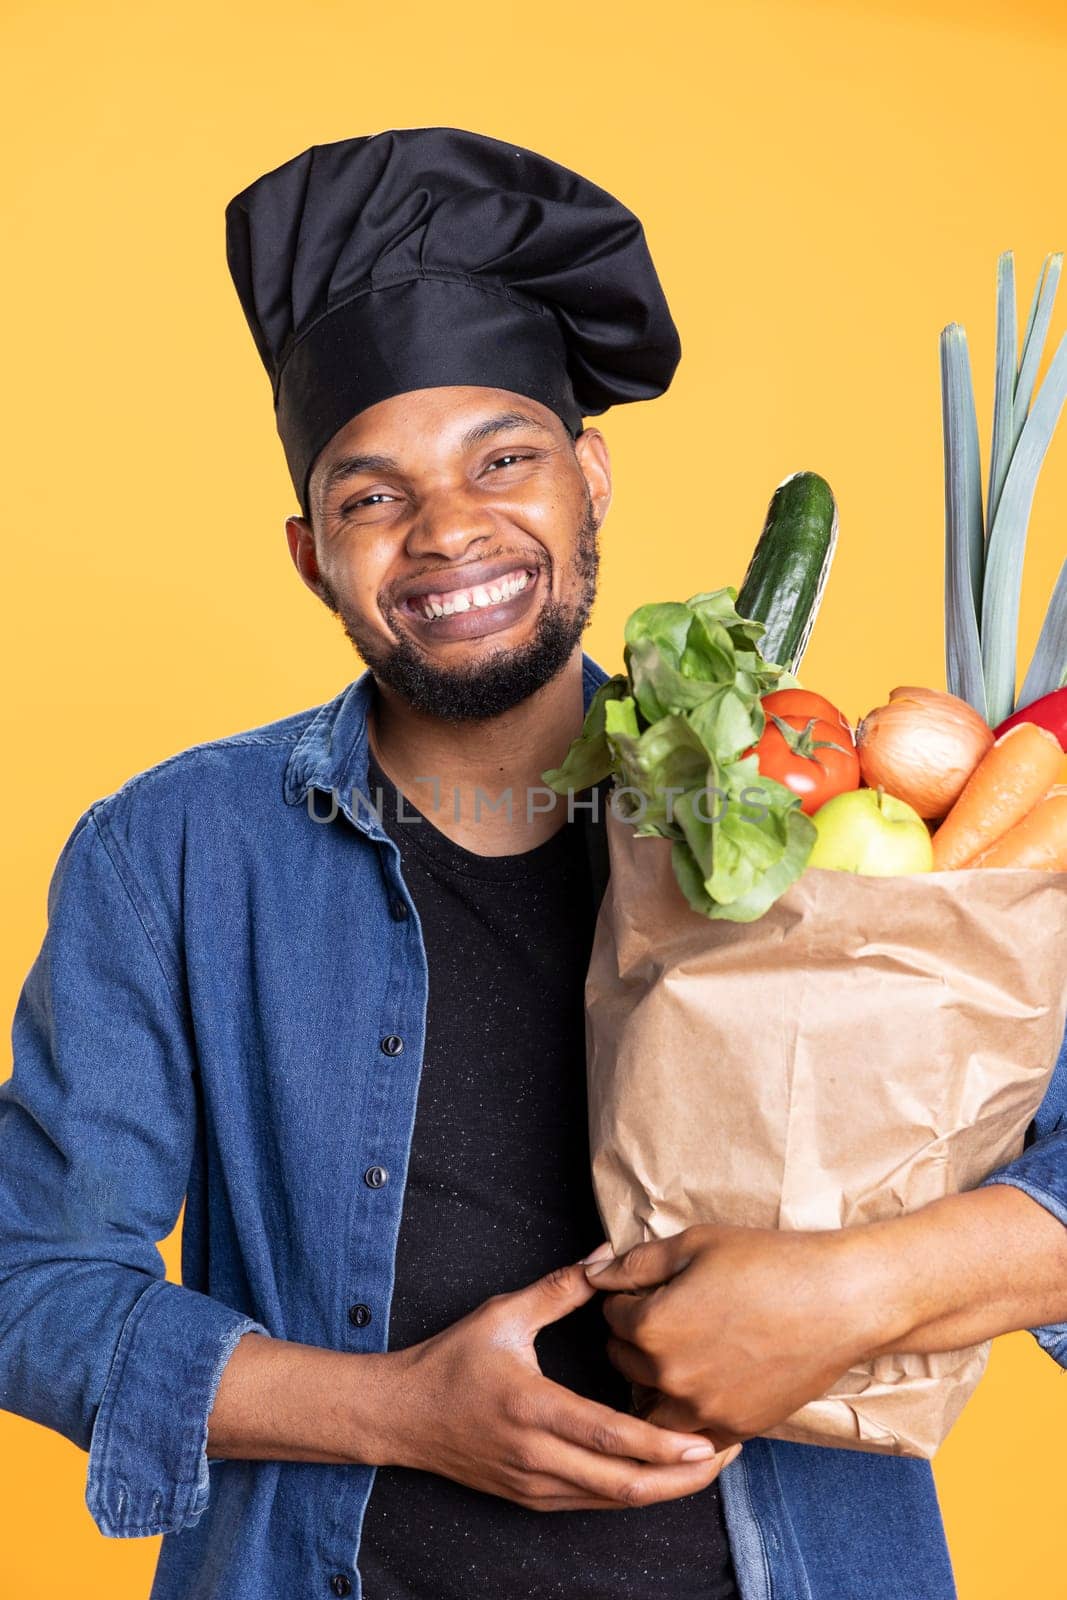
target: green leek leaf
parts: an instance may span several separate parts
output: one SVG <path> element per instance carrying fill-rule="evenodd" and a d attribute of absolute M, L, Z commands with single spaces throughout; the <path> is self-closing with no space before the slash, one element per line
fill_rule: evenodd
<path fill-rule="evenodd" d="M 981 628 L 982 660 L 986 686 L 987 720 L 994 727 L 1013 711 L 1015 692 L 1015 663 L 1021 581 L 1029 516 L 1040 470 L 1063 405 L 1067 399 L 1067 336 L 1063 337 L 1022 430 L 1007 475 L 987 547 Z"/>
<path fill-rule="evenodd" d="M 1018 374 L 1015 276 L 1013 256 L 1010 251 L 1001 254 L 998 264 L 996 349 L 993 428 L 985 525 L 987 530 L 992 527 L 1016 438 L 1013 428 L 1013 405 Z M 981 593 L 976 591 L 974 596 L 976 611 L 981 605 Z"/>
<path fill-rule="evenodd" d="M 1028 412 L 1049 327 L 1063 260 L 1063 253 L 1052 253 L 1046 257 L 1039 275 L 1024 337 L 1013 406 L 1013 451 L 1021 434 Z"/>
<path fill-rule="evenodd" d="M 1035 700 L 1062 687 L 1067 680 L 1067 560 L 1065 560 L 1056 581 L 1030 666 L 1020 693 L 1016 709 L 1021 709 L 1032 704 Z"/>
<path fill-rule="evenodd" d="M 1025 353 L 1033 332 L 1040 303 L 1042 291 L 1051 256 L 1046 256 L 1045 261 L 1042 266 L 1032 299 L 1022 343 L 1022 349 Z"/>
<path fill-rule="evenodd" d="M 979 445 L 974 396 L 966 334 L 961 326 L 952 323 L 942 331 L 940 343 L 945 471 L 945 627 L 947 685 L 950 692 L 966 700 L 982 717 L 987 716 L 976 598 L 981 589 L 984 539 Z"/>

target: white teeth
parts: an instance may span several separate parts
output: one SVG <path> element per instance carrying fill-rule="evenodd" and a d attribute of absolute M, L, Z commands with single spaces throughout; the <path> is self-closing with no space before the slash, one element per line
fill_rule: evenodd
<path fill-rule="evenodd" d="M 422 614 L 427 621 L 443 615 L 447 616 L 475 607 L 482 608 L 508 600 L 525 588 L 530 580 L 527 572 L 523 571 L 513 577 L 474 588 L 469 591 L 459 592 L 449 601 L 423 600 L 421 604 Z"/>

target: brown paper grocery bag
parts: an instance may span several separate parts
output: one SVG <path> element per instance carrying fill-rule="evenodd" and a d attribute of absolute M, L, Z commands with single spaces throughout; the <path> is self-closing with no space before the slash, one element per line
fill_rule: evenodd
<path fill-rule="evenodd" d="M 690 908 L 672 873 L 670 840 L 638 834 L 608 806 L 606 815 L 611 871 L 598 918 L 586 989 L 591 1159 L 596 1194 L 606 1232 L 616 1252 L 703 1221 L 795 1229 L 836 1228 L 907 1213 L 940 1196 L 968 1188 L 1020 1153 L 1026 1128 L 1042 1100 L 1062 1042 L 1067 1011 L 1067 874 L 1018 869 L 968 870 L 879 878 L 809 868 L 763 917 L 747 925 L 709 920 Z M 805 1406 L 770 1435 L 782 1439 L 925 1457 L 934 1455 L 982 1374 L 989 1346 L 949 1354 L 880 1357 L 848 1373 L 825 1398 Z"/>

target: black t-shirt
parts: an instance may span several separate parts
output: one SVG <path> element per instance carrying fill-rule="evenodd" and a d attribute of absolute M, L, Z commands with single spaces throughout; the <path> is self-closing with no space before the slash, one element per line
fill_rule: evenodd
<path fill-rule="evenodd" d="M 427 1033 L 397 1255 L 388 1347 L 401 1349 L 442 1330 L 497 1293 L 524 1287 L 553 1268 L 579 1260 L 603 1238 L 590 1180 L 585 1072 L 584 989 L 596 911 L 583 825 L 577 819 L 528 852 L 482 857 L 450 840 L 397 791 L 370 753 L 368 793 L 401 852 L 401 866 L 421 923 L 429 970 Z M 737 1600 L 717 1484 L 681 1500 L 624 1511 L 537 1512 L 434 1474 L 393 1467 L 378 1469 L 366 1511 L 358 1560 L 366 1600 L 664 1600 Z M 598 1297 L 538 1335 L 536 1349 L 543 1371 L 556 1382 L 620 1411 L 632 1411 L 629 1383 L 606 1360 L 607 1327 Z"/>

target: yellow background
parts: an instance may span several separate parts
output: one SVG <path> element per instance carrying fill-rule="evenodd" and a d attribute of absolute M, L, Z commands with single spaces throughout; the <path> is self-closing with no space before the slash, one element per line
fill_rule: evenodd
<path fill-rule="evenodd" d="M 843 519 L 839 554 L 804 676 L 858 715 L 900 682 L 942 683 L 942 493 L 937 334 L 952 319 L 970 333 L 985 448 L 989 433 L 996 253 L 1015 249 L 1022 318 L 1043 252 L 1067 246 L 1063 169 L 1067 26 L 1061 0 L 883 0 L 748 4 L 441 0 L 52 3 L 5 1 L 0 42 L 7 69 L 0 109 L 3 143 L 4 745 L 2 850 L 7 902 L 1 997 L 8 1017 L 44 931 L 46 882 L 63 841 L 84 806 L 172 751 L 322 702 L 361 670 L 337 624 L 299 582 L 286 553 L 282 520 L 294 506 L 262 371 L 226 272 L 224 203 L 256 176 L 312 144 L 396 126 L 455 124 L 529 146 L 577 169 L 619 196 L 641 216 L 683 338 L 684 358 L 668 396 L 599 418 L 614 457 L 616 499 L 605 528 L 601 591 L 586 648 L 615 671 L 624 617 L 639 603 L 739 581 L 774 484 L 796 467 L 820 469 L 835 486 Z M 963 1600 L 1067 1597 L 1061 1526 L 1066 1388 L 1056 1366 L 1021 1333 L 998 1343 L 988 1377 L 936 1464 Z M 85 1456 L 67 1441 L 19 1418 L 0 1416 L 0 1595 L 49 1600 L 59 1588 L 121 1600 L 147 1595 L 159 1540 L 103 1540 L 84 1508 Z M 1035 504 L 1021 630 L 1027 656 L 1067 538 L 1067 435 L 1056 441 Z M 178 1233 L 163 1248 L 176 1276 Z M 1052 330 L 1067 328 L 1067 293 Z"/>

